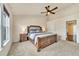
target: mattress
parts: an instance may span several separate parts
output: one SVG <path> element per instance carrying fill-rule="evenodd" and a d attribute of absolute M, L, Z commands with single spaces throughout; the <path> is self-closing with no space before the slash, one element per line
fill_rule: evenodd
<path fill-rule="evenodd" d="M 30 33 L 28 34 L 29 38 L 32 38 L 30 39 L 34 41 L 34 43 L 35 45 L 38 39 L 39 36 L 40 38 L 52 35 L 55 35 L 53 33 L 47 32 L 41 32 L 39 33 Z"/>

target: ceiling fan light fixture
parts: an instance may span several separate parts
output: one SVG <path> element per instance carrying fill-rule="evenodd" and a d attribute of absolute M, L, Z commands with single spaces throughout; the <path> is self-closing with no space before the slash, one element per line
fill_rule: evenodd
<path fill-rule="evenodd" d="M 49 15 L 50 13 L 51 12 L 46 13 Z"/>

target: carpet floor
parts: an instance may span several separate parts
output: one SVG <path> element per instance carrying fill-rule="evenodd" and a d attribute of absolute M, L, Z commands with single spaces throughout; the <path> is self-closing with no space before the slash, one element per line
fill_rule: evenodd
<path fill-rule="evenodd" d="M 58 42 L 51 45 L 43 49 L 39 52 L 37 52 L 37 50 L 35 46 L 29 41 L 22 42 L 20 43 L 21 42 L 15 43 L 13 43 L 8 55 L 9 56 L 79 56 L 79 45 L 73 42 L 61 40 L 59 41 Z"/>

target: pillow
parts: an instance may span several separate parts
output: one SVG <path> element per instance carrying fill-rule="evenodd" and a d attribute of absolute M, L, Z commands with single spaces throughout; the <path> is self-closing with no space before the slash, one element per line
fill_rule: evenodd
<path fill-rule="evenodd" d="M 40 27 L 30 27 L 29 30 L 31 33 L 41 32 Z"/>
<path fill-rule="evenodd" d="M 40 30 L 36 29 L 32 29 L 31 28 L 30 33 L 41 32 Z"/>
<path fill-rule="evenodd" d="M 40 29 L 40 27 L 30 27 L 30 29 Z"/>

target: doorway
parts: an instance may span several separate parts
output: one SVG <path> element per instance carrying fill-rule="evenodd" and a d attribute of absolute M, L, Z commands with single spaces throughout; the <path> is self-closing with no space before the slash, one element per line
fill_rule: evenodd
<path fill-rule="evenodd" d="M 72 21 L 67 21 L 66 24 L 67 35 L 67 39 L 66 40 L 70 41 L 74 41 L 75 40 L 74 37 L 75 37 L 74 32 L 75 28 L 74 27 L 76 23 L 76 21 L 74 20 Z"/>

